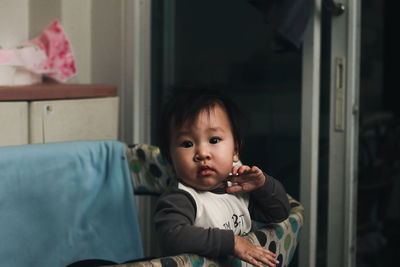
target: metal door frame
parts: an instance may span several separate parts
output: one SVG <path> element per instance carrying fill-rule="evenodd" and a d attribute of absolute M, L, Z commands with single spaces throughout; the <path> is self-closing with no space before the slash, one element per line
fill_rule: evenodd
<path fill-rule="evenodd" d="M 151 12 L 152 0 L 123 0 L 122 4 L 121 17 L 123 28 L 123 36 L 121 52 L 123 57 L 121 70 L 125 73 L 122 83 L 122 87 L 126 89 L 122 94 L 123 98 L 122 100 L 125 108 L 122 112 L 128 113 L 123 115 L 124 121 L 124 136 L 125 142 L 132 143 L 150 143 L 151 96 L 151 22 Z"/>
<path fill-rule="evenodd" d="M 355 266 L 356 246 L 356 220 L 358 137 L 359 77 L 360 60 L 361 0 L 342 0 L 341 5 L 330 0 L 326 1 L 338 8 L 336 13 L 332 11 L 330 44 L 321 44 L 321 0 L 314 0 L 315 5 L 314 12 L 305 36 L 303 47 L 302 121 L 301 154 L 301 181 L 300 200 L 305 208 L 305 224 L 302 238 L 299 249 L 299 260 L 300 266 L 316 266 L 317 245 L 318 165 L 319 94 L 320 45 L 330 45 L 331 49 L 330 62 L 330 107 L 329 118 L 330 122 L 329 139 L 329 168 L 328 215 L 327 266 Z M 343 14 L 339 7 L 343 7 Z"/>
<path fill-rule="evenodd" d="M 316 266 L 317 222 L 318 215 L 317 211 L 318 195 L 318 167 L 319 133 L 320 93 L 320 65 L 321 43 L 321 0 L 315 0 L 314 9 L 304 36 L 302 62 L 302 78 L 301 129 L 300 184 L 300 201 L 305 209 L 305 216 L 303 229 L 299 247 L 299 265 L 306 267 Z"/>
<path fill-rule="evenodd" d="M 331 64 L 330 81 L 330 108 L 329 175 L 328 220 L 327 266 L 355 266 L 356 254 L 356 211 L 357 189 L 358 129 L 359 89 L 360 49 L 361 17 L 361 0 L 346 0 L 342 2 L 345 10 L 343 14 L 338 16 L 332 16 L 331 23 L 331 53 L 330 60 Z"/>

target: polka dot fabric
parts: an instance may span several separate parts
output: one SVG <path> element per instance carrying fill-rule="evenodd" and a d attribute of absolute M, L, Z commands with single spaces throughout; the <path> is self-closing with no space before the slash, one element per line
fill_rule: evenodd
<path fill-rule="evenodd" d="M 127 146 L 126 151 L 134 188 L 136 194 L 161 194 L 167 187 L 173 176 L 173 171 L 169 164 L 162 158 L 158 147 L 145 144 L 139 144 L 135 145 L 131 145 Z"/>

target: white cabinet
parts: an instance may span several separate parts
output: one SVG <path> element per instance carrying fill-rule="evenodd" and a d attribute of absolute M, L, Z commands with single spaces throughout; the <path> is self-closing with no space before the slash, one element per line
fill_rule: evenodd
<path fill-rule="evenodd" d="M 8 88 L 0 87 L 0 146 L 28 144 L 29 143 L 44 143 L 70 141 L 85 140 L 101 140 L 105 139 L 118 140 L 119 103 L 119 99 L 116 95 L 116 88 L 111 86 L 75 85 L 47 85 L 34 87 L 32 92 L 32 86 L 28 87 L 24 87 Z M 22 101 L 8 101 L 13 99 Z M 8 92 L 15 89 L 20 93 L 14 91 Z"/>
<path fill-rule="evenodd" d="M 13 145 L 20 145 L 28 143 L 28 102 L 0 102 L 0 146 Z"/>

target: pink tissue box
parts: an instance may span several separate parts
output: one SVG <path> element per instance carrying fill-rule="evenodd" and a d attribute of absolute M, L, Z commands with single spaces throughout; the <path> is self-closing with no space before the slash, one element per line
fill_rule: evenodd
<path fill-rule="evenodd" d="M 12 49 L 0 49 L 0 85 L 25 85 L 39 83 L 42 81 L 42 74 L 58 82 L 63 83 L 76 74 L 75 62 L 73 54 L 69 43 L 59 21 L 56 20 L 47 27 L 40 36 Z"/>

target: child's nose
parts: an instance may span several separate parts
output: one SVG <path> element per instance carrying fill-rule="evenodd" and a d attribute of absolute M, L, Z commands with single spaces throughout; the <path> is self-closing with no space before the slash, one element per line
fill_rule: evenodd
<path fill-rule="evenodd" d="M 196 150 L 195 159 L 196 160 L 198 161 L 206 159 L 210 159 L 210 154 L 208 149 L 206 145 L 199 145 Z"/>

